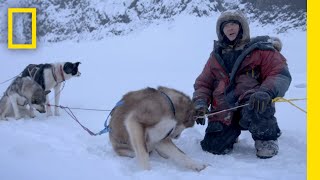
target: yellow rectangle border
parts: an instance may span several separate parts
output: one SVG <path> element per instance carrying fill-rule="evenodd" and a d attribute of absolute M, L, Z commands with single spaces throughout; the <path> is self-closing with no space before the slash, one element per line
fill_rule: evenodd
<path fill-rule="evenodd" d="M 8 49 L 35 49 L 36 47 L 36 8 L 8 8 Z M 13 13 L 31 13 L 32 17 L 32 40 L 31 44 L 13 44 Z"/>

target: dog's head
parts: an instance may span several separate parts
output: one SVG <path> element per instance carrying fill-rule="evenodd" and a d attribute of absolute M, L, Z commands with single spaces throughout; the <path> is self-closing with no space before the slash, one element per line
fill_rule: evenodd
<path fill-rule="evenodd" d="M 46 99 L 46 95 L 50 93 L 50 91 L 45 91 L 40 87 L 36 89 L 32 95 L 31 100 L 31 106 L 35 108 L 35 109 L 41 113 L 45 113 L 46 112 L 45 107 Z"/>
<path fill-rule="evenodd" d="M 66 80 L 67 79 L 68 79 L 75 76 L 76 77 L 80 76 L 81 74 L 78 69 L 79 64 L 82 64 L 79 62 L 73 63 L 69 62 L 65 62 L 63 65 L 63 72 Z"/>
<path fill-rule="evenodd" d="M 193 127 L 195 123 L 194 119 L 195 111 L 191 102 L 185 102 L 188 103 L 184 105 L 186 105 L 185 108 L 181 114 L 184 114 L 183 119 L 179 120 L 177 118 L 177 124 L 175 128 L 171 134 L 171 137 L 175 139 L 179 138 L 183 130 L 190 127 Z"/>
<path fill-rule="evenodd" d="M 175 93 L 171 93 L 171 97 L 173 97 L 173 101 L 175 108 L 176 112 L 175 113 L 175 118 L 177 122 L 176 126 L 172 133 L 171 132 L 171 137 L 175 139 L 179 138 L 179 137 L 184 129 L 188 128 L 193 127 L 195 123 L 194 119 L 195 113 L 195 109 L 193 104 L 189 96 L 179 91 L 175 90 L 176 91 L 171 91 Z M 170 94 L 170 92 L 166 92 L 169 94 Z"/>

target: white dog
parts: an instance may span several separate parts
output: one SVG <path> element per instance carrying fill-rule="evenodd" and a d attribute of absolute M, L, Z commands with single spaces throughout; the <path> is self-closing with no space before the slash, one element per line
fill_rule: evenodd
<path fill-rule="evenodd" d="M 73 63 L 69 62 L 61 62 L 63 63 L 41 64 L 31 64 L 26 67 L 23 71 L 21 76 L 23 77 L 27 77 L 28 76 L 35 80 L 44 90 L 49 90 L 54 89 L 55 105 L 59 107 L 60 95 L 61 87 L 61 83 L 73 77 L 77 77 L 81 75 L 82 74 L 78 71 L 78 67 L 80 63 L 80 62 Z M 46 97 L 46 104 L 47 116 L 51 116 L 52 114 L 51 108 L 47 105 L 50 104 L 48 94 Z M 60 115 L 58 107 L 55 107 L 54 115 L 58 116 L 59 115 Z"/>

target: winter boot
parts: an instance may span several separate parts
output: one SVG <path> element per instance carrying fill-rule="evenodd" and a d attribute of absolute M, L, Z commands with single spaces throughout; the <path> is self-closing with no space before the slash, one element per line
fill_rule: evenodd
<path fill-rule="evenodd" d="M 269 140 L 265 141 L 261 140 L 255 140 L 255 147 L 257 151 L 256 152 L 257 157 L 264 159 L 271 158 L 277 154 L 279 149 L 278 142 L 277 140 Z"/>
<path fill-rule="evenodd" d="M 209 122 L 208 125 L 204 139 L 200 142 L 202 149 L 213 154 L 221 155 L 230 153 L 233 149 L 233 145 L 236 141 L 237 137 L 239 136 L 241 132 L 240 127 L 236 126 L 232 124 L 228 126 L 220 122 Z"/>

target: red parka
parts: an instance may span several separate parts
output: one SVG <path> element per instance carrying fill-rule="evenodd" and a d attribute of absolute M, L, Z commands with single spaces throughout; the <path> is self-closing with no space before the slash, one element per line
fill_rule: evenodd
<path fill-rule="evenodd" d="M 238 16 L 234 17 L 230 16 L 226 16 L 218 20 L 217 27 L 217 33 L 220 41 L 215 41 L 214 49 L 209 58 L 202 72 L 197 78 L 194 85 L 194 89 L 193 100 L 195 104 L 204 104 L 209 107 L 211 112 L 217 111 L 229 108 L 246 102 L 248 98 L 253 92 L 262 91 L 269 93 L 272 98 L 279 97 L 283 97 L 288 89 L 291 82 L 291 78 L 285 58 L 278 50 L 282 48 L 276 45 L 282 44 L 267 36 L 254 38 L 250 40 L 248 31 L 249 29 L 247 23 L 243 18 Z M 241 44 L 238 48 L 244 49 L 235 62 L 231 74 L 228 73 L 221 57 L 221 53 L 225 48 L 221 42 L 223 37 L 221 36 L 220 25 L 225 19 L 235 19 L 241 22 L 244 36 L 242 40 Z M 234 113 L 233 111 L 229 111 L 209 117 L 209 121 L 219 121 L 228 125 L 231 123 Z"/>
<path fill-rule="evenodd" d="M 221 62 L 222 60 L 218 53 L 212 52 L 210 57 L 201 73 L 196 80 L 194 86 L 195 91 L 193 97 L 193 101 L 201 100 L 205 102 L 208 106 L 211 105 L 211 111 L 216 111 L 235 106 L 237 102 L 240 102 L 251 94 L 256 91 L 264 91 L 269 93 L 272 98 L 279 97 L 283 97 L 289 86 L 291 81 L 291 77 L 287 66 L 286 59 L 276 50 L 270 47 L 257 43 L 248 48 L 246 53 L 239 56 L 244 56 L 243 60 L 238 58 L 231 73 L 229 75 Z M 211 116 L 208 121 L 215 120 L 224 122 L 226 124 L 230 124 L 232 115 L 230 111 L 225 113 L 221 113 L 215 116 Z"/>

